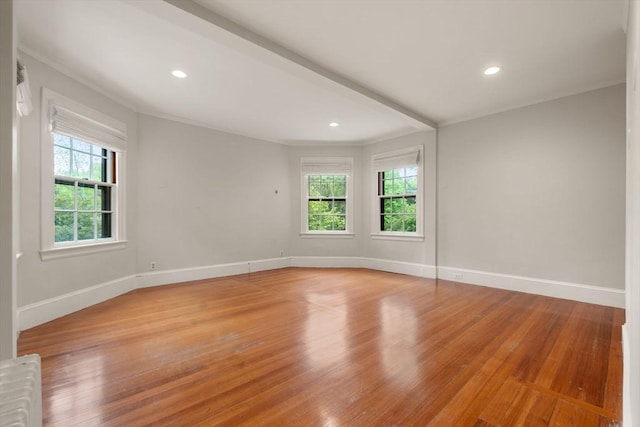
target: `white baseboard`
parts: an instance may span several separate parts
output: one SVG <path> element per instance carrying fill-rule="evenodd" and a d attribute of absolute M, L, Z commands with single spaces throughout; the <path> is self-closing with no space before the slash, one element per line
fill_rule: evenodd
<path fill-rule="evenodd" d="M 135 289 L 196 280 L 234 275 L 287 267 L 291 264 L 289 258 L 270 259 L 190 268 L 143 273 L 124 277 L 28 305 L 17 309 L 17 321 L 19 332 L 107 300 Z"/>
<path fill-rule="evenodd" d="M 290 258 L 290 266 L 293 267 L 320 268 L 361 268 L 361 257 L 328 257 L 306 256 L 295 256 Z"/>
<path fill-rule="evenodd" d="M 130 291 L 136 288 L 136 280 L 135 276 L 127 276 L 118 279 L 103 283 L 73 292 L 17 308 L 17 321 L 19 330 L 22 331 L 85 308 L 107 300 Z"/>
<path fill-rule="evenodd" d="M 379 259 L 359 257 L 291 257 L 291 261 L 290 266 L 295 267 L 326 268 L 364 268 L 376 270 L 410 275 L 419 277 L 432 278 L 436 278 L 436 267 L 431 265 Z"/>
<path fill-rule="evenodd" d="M 136 275 L 137 283 L 137 288 L 156 286 L 175 283 L 229 276 L 274 269 L 283 268 L 290 266 L 290 258 L 286 257 L 281 258 L 267 259 L 207 266 L 143 273 Z"/>
<path fill-rule="evenodd" d="M 542 295 L 623 308 L 625 303 L 625 291 L 599 287 L 478 271 L 448 267 L 438 267 L 431 265 L 362 257 L 284 257 L 278 258 L 144 273 L 125 277 L 21 307 L 17 308 L 18 326 L 20 331 L 30 328 L 101 302 L 135 289 L 140 288 L 234 275 L 288 267 L 347 268 L 364 268 L 428 278 L 438 278 L 460 282 Z"/>
<path fill-rule="evenodd" d="M 480 271 L 458 268 L 437 266 L 437 277 L 440 279 L 521 292 L 577 301 L 621 308 L 625 308 L 625 291 L 616 289 L 558 281 Z"/>

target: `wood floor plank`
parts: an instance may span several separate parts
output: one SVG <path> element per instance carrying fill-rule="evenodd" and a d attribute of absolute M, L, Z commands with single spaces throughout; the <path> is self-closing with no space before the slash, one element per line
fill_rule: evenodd
<path fill-rule="evenodd" d="M 289 268 L 222 278 L 140 289 L 23 332 L 19 339 L 19 354 L 40 353 L 42 361 L 44 425 L 59 426 L 225 425 L 360 426 L 392 425 L 413 426 L 533 426 L 538 425 L 617 426 L 621 417 L 622 364 L 620 327 L 624 320 L 624 310 L 482 287 L 362 269 L 317 269 Z"/>

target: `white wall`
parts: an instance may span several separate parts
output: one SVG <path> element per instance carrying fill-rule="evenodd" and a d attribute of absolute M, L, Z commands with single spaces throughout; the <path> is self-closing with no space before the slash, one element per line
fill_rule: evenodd
<path fill-rule="evenodd" d="M 366 179 L 364 203 L 362 220 L 365 226 L 366 243 L 364 249 L 364 256 L 370 258 L 395 260 L 432 266 L 436 266 L 436 179 L 437 175 L 436 166 L 436 130 L 426 132 L 419 132 L 366 146 L 363 161 L 364 166 L 363 171 Z M 374 196 L 372 184 L 373 175 L 371 171 L 371 157 L 375 154 L 396 150 L 417 145 L 424 145 L 424 206 L 424 228 L 425 240 L 420 242 L 412 241 L 384 240 L 372 239 L 370 235 L 372 228 L 371 219 L 372 200 Z"/>
<path fill-rule="evenodd" d="M 15 228 L 16 218 L 16 189 L 15 185 L 17 177 L 16 169 L 16 133 L 17 129 L 15 96 L 16 74 L 15 25 L 13 1 L 1 1 L 0 6 L 0 360 L 15 357 L 16 353 L 15 329 L 16 301 L 16 251 L 15 244 L 17 232 Z"/>
<path fill-rule="evenodd" d="M 290 203 L 289 160 L 286 146 L 262 141 L 145 115 L 139 115 L 139 158 L 135 166 L 140 186 L 137 226 L 139 235 L 138 260 L 137 270 L 141 272 L 150 271 L 150 262 L 157 262 L 157 269 L 166 270 L 274 258 L 280 257 L 280 250 L 289 255 Z"/>
<path fill-rule="evenodd" d="M 18 307 L 23 306 L 83 289 L 136 273 L 136 227 L 137 185 L 136 180 L 137 146 L 137 124 L 136 113 L 25 54 L 20 52 L 21 60 L 27 65 L 33 96 L 33 113 L 21 120 L 20 137 L 21 163 L 21 220 L 20 227 L 22 256 L 18 264 Z M 40 171 L 41 155 L 41 90 L 43 86 L 125 123 L 127 127 L 127 180 L 126 184 L 127 202 L 127 234 L 128 242 L 127 249 L 80 256 L 42 261 L 40 257 L 41 197 L 40 191 L 41 181 Z"/>
<path fill-rule="evenodd" d="M 630 1 L 628 29 L 627 74 L 627 132 L 628 137 L 627 160 L 627 235 L 626 306 L 626 323 L 623 330 L 624 350 L 624 396 L 623 400 L 624 416 L 623 420 L 625 427 L 640 426 L 640 356 L 640 86 L 640 1 Z"/>
<path fill-rule="evenodd" d="M 606 88 L 514 110 L 441 128 L 438 134 L 438 265 L 618 289 L 624 289 L 624 239 L 625 85 Z"/>

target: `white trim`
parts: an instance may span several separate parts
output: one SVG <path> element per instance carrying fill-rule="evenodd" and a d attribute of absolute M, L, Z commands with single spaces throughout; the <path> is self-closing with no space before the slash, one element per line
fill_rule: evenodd
<path fill-rule="evenodd" d="M 127 240 L 123 241 L 111 241 L 102 243 L 81 244 L 70 246 L 66 246 L 57 247 L 40 251 L 41 260 L 43 261 L 89 254 L 116 250 L 125 249 L 127 245 Z"/>
<path fill-rule="evenodd" d="M 436 267 L 431 265 L 373 258 L 355 257 L 291 257 L 290 266 L 295 267 L 326 268 L 363 268 L 409 275 L 413 276 L 429 278 L 436 278 Z"/>
<path fill-rule="evenodd" d="M 355 238 L 355 233 L 335 231 L 331 232 L 330 230 L 326 232 L 300 232 L 299 235 L 302 238 Z"/>
<path fill-rule="evenodd" d="M 137 281 L 137 288 L 141 288 L 155 286 L 221 277 L 236 275 L 268 270 L 288 267 L 290 260 L 286 257 L 278 258 L 231 263 L 180 269 L 168 270 L 145 273 L 136 275 Z"/>
<path fill-rule="evenodd" d="M 618 289 L 550 280 L 512 275 L 450 267 L 438 266 L 437 277 L 441 279 L 476 285 L 546 296 L 620 308 L 625 308 L 625 291 Z"/>
<path fill-rule="evenodd" d="M 126 276 L 124 277 L 96 285 L 18 308 L 17 310 L 18 326 L 20 331 L 25 330 L 63 316 L 115 297 L 130 291 L 136 289 L 136 283 L 135 276 Z"/>
<path fill-rule="evenodd" d="M 144 273 L 124 277 L 18 308 L 17 313 L 17 327 L 21 331 L 107 300 L 130 291 L 140 288 L 222 277 L 290 267 L 327 268 L 362 268 L 433 279 L 437 278 L 472 284 L 573 300 L 617 307 L 624 307 L 624 291 L 593 286 L 508 275 L 445 267 L 437 267 L 432 265 L 363 257 L 283 257 L 277 258 Z M 623 329 L 623 339 L 627 341 L 626 329 Z M 625 367 L 628 360 L 628 356 L 625 356 Z M 460 273 L 464 277 L 455 277 Z M 625 369 L 625 377 L 629 373 Z"/>
<path fill-rule="evenodd" d="M 424 235 L 409 234 L 409 233 L 380 232 L 378 233 L 371 233 L 370 237 L 375 240 L 386 240 L 407 241 L 424 241 L 425 238 Z"/>

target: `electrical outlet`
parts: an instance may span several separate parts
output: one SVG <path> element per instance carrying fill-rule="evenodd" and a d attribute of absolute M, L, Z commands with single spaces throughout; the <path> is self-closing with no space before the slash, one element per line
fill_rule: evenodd
<path fill-rule="evenodd" d="M 456 279 L 461 279 L 463 278 L 463 274 L 461 273 L 455 273 L 454 276 Z"/>
<path fill-rule="evenodd" d="M 158 264 L 154 261 L 153 260 L 150 264 L 151 269 L 154 270 L 156 269 L 157 265 Z"/>
<path fill-rule="evenodd" d="M 280 253 L 280 257 L 283 257 L 284 255 L 284 251 L 281 250 Z"/>

